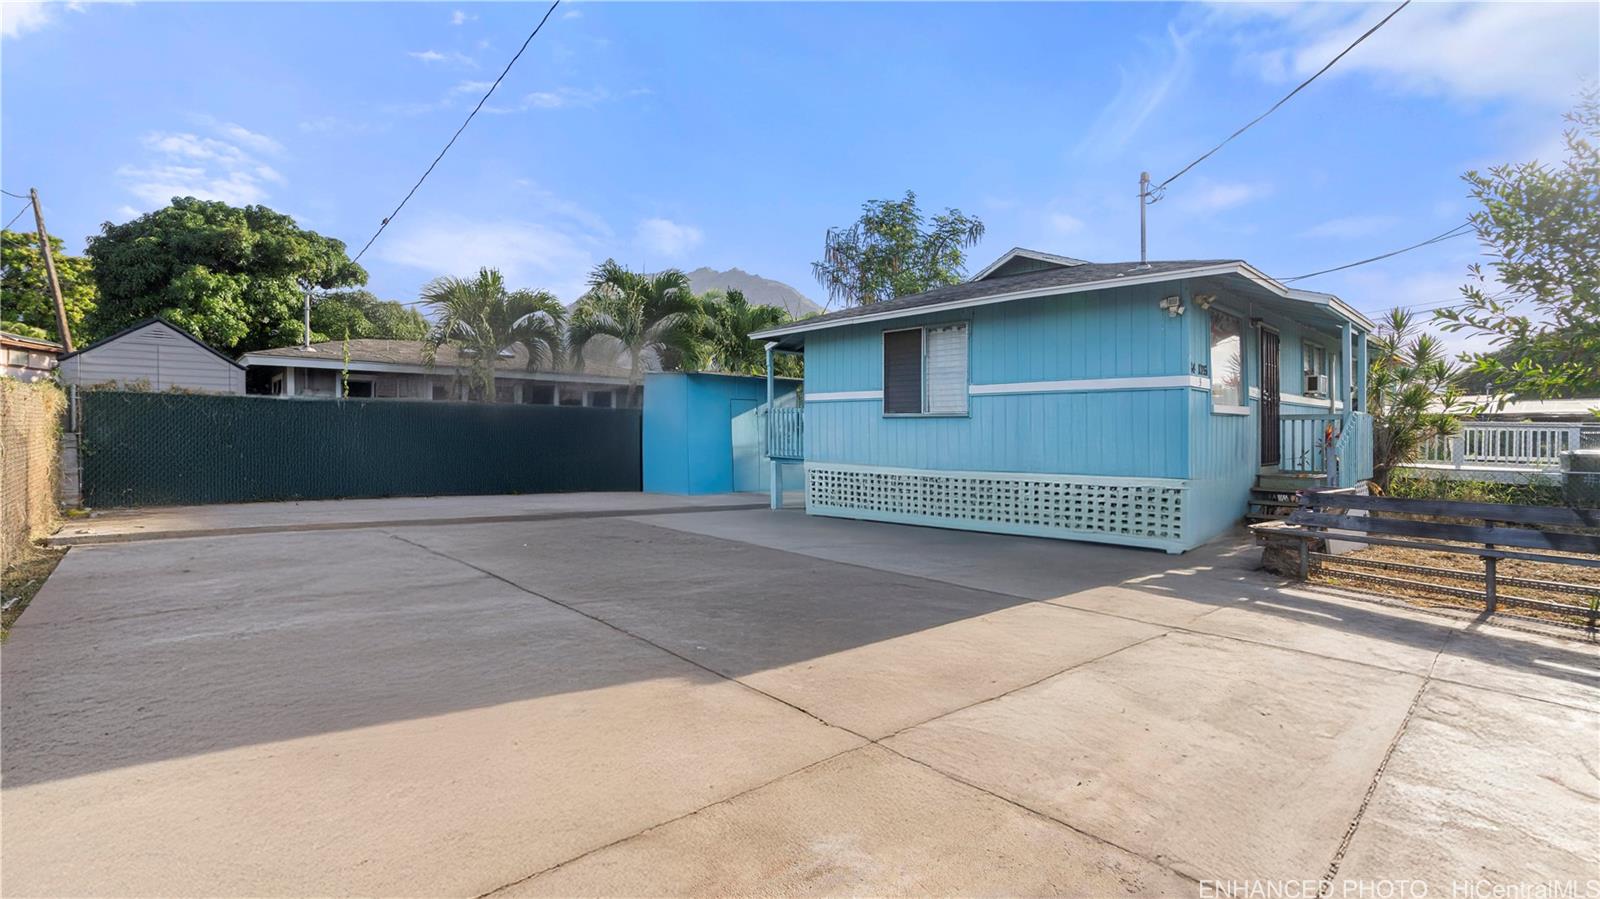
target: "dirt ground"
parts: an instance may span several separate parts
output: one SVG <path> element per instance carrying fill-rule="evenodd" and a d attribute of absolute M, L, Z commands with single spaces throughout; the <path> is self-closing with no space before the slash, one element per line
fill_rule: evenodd
<path fill-rule="evenodd" d="M 1312 576 L 1314 582 L 1379 592 L 1385 595 L 1402 597 L 1428 607 L 1457 608 L 1477 611 L 1483 609 L 1483 600 L 1422 589 L 1412 589 L 1386 582 L 1380 586 L 1356 576 L 1364 573 L 1440 585 L 1482 593 L 1484 566 L 1480 557 L 1458 553 L 1432 552 L 1400 547 L 1372 546 L 1339 558 L 1423 566 L 1461 573 L 1461 578 L 1333 563 L 1324 564 Z M 1578 607 L 1587 610 L 1591 603 L 1600 603 L 1600 596 L 1499 582 L 1497 589 L 1504 614 L 1586 626 L 1590 618 L 1585 612 L 1569 613 L 1529 607 L 1517 607 L 1505 601 L 1509 598 L 1523 598 Z M 1503 558 L 1497 562 L 1497 577 L 1528 579 L 1591 587 L 1600 593 L 1600 568 Z M 1559 556 L 1575 556 L 1579 554 L 1550 552 Z"/>

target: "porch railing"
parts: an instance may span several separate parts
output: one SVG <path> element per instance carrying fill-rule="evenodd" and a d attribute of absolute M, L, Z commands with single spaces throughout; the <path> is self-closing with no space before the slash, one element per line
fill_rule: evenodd
<path fill-rule="evenodd" d="M 1545 469 L 1560 468 L 1562 454 L 1580 448 L 1581 425 L 1562 423 L 1504 423 L 1462 422 L 1459 434 L 1428 440 L 1421 446 L 1416 462 L 1427 465 L 1446 465 L 1457 468 L 1487 465 Z"/>
<path fill-rule="evenodd" d="M 1331 413 L 1281 415 L 1279 420 L 1280 436 L 1280 456 L 1279 471 L 1295 473 L 1325 473 L 1327 469 L 1327 456 L 1333 440 L 1340 432 L 1342 415 Z"/>
<path fill-rule="evenodd" d="M 804 459 L 803 426 L 803 408 L 785 407 L 767 409 L 767 455 L 769 459 L 792 461 L 800 461 Z"/>

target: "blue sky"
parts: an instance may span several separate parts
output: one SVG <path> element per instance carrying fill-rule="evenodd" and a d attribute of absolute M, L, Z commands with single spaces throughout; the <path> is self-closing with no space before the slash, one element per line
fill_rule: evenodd
<path fill-rule="evenodd" d="M 590 266 L 611 255 L 636 268 L 733 266 L 785 281 L 821 300 L 809 270 L 827 227 L 852 223 L 863 201 L 916 190 L 926 208 L 958 207 L 985 220 L 989 234 L 973 254 L 973 270 L 1017 244 L 1102 261 L 1137 258 L 1137 174 L 1145 168 L 1159 181 L 1261 111 L 1393 7 L 1388 4 L 655 4 L 565 3 L 443 163 L 363 261 L 380 296 L 410 301 L 429 278 L 498 265 L 519 286 L 544 287 L 572 300 Z M 268 205 L 358 248 L 420 173 L 545 8 L 519 3 L 11 3 L 0 12 L 0 179 L 7 190 L 41 189 L 51 227 L 76 252 L 103 221 L 123 221 L 180 193 Z M 1470 208 L 1459 173 L 1500 162 L 1559 157 L 1560 114 L 1600 68 L 1600 4 L 1413 4 L 1308 90 L 1177 182 L 1151 211 L 1151 258 L 1243 257 L 1280 278 L 1321 269 L 1422 240 L 1459 223 Z M 1466 238 L 1298 285 L 1337 292 L 1364 310 L 1449 301 L 1477 247 Z"/>

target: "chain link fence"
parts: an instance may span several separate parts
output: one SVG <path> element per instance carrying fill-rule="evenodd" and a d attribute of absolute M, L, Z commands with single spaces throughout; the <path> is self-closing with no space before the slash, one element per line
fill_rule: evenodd
<path fill-rule="evenodd" d="M 30 553 L 32 540 L 52 533 L 58 521 L 57 491 L 59 480 L 59 434 L 65 398 L 60 388 L 48 382 L 26 383 L 10 378 L 0 378 L 0 556 L 0 568 L 8 567 Z"/>
<path fill-rule="evenodd" d="M 627 409 L 391 400 L 311 399 L 101 391 L 82 392 L 83 503 L 92 508 L 368 497 L 641 490 L 640 411 Z"/>

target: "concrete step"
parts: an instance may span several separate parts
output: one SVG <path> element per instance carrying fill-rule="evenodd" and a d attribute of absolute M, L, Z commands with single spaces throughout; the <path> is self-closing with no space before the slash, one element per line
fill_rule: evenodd
<path fill-rule="evenodd" d="M 1299 490 L 1324 488 L 1329 485 L 1326 474 L 1298 474 L 1282 473 L 1270 474 L 1264 473 L 1257 476 L 1256 489 L 1291 494 Z"/>

